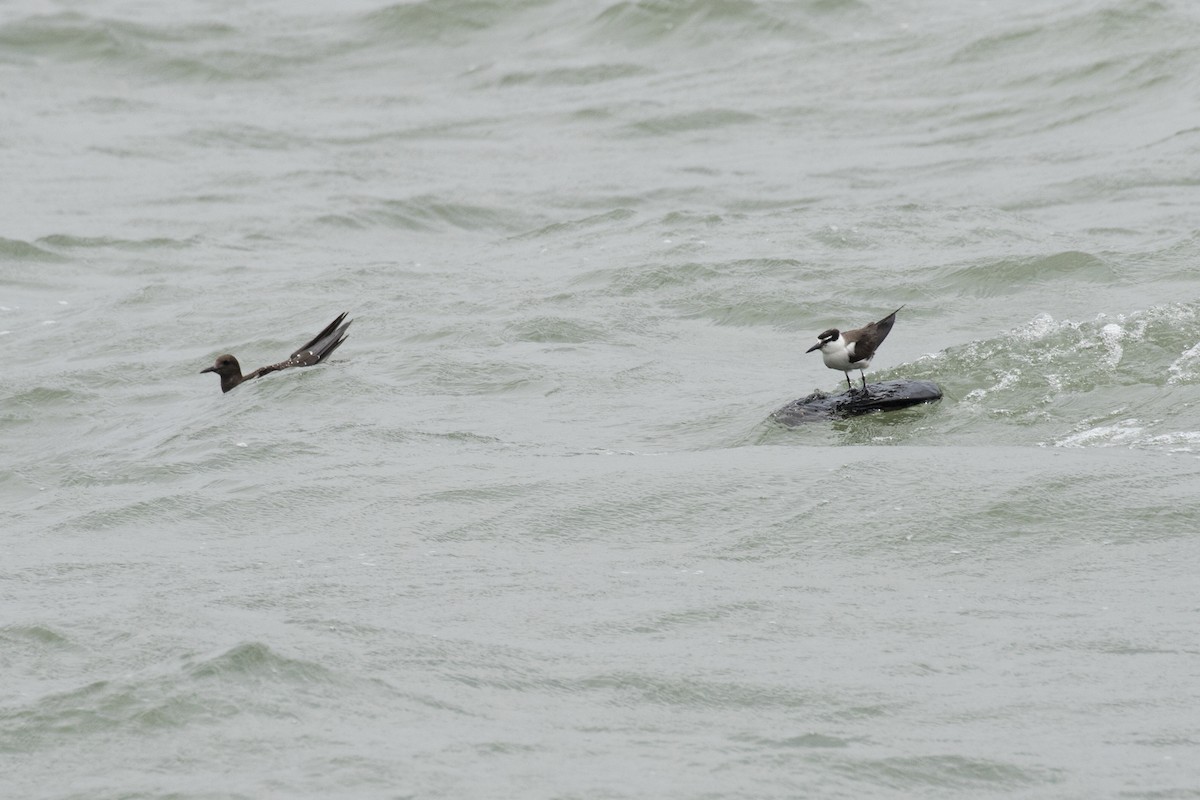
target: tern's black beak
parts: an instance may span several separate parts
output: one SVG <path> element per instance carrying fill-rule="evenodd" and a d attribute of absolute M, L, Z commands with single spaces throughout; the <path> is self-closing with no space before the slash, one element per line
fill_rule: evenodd
<path fill-rule="evenodd" d="M 200 374 L 212 372 L 216 372 L 218 368 L 214 365 L 204 369 L 200 371 Z"/>
<path fill-rule="evenodd" d="M 826 341 L 820 341 L 808 349 L 805 353 L 810 353 L 821 348 Z"/>

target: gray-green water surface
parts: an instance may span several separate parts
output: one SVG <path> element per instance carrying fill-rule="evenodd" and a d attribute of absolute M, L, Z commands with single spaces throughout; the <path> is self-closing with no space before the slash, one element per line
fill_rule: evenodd
<path fill-rule="evenodd" d="M 210 2 L 51 1 L 0 8 L 0 346 L 0 673 L 0 796 L 28 798 L 527 798 L 1200 797 L 1200 641 L 1195 566 L 1200 558 L 1200 275 L 1197 264 L 1200 12 L 1184 3 L 731 2 Z M 936 381 L 946 393 L 940 404 L 787 430 L 768 421 L 776 407 L 844 379 L 805 351 L 822 329 L 868 322 L 906 303 L 870 375 Z M 344 309 L 356 320 L 330 364 L 274 374 L 223 395 L 203 367 L 228 350 L 250 368 L 280 360 Z"/>

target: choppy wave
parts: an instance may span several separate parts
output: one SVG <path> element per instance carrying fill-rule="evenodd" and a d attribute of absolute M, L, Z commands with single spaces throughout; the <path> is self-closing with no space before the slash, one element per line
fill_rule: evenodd
<path fill-rule="evenodd" d="M 0 263 L 7 262 L 51 262 L 64 260 L 62 256 L 50 250 L 25 241 L 0 238 Z M 17 273 L 8 273 L 13 277 Z"/>
<path fill-rule="evenodd" d="M 1190 741 L 1194 659 L 1176 640 L 1194 622 L 1200 334 L 1196 177 L 1200 132 L 1186 105 L 1200 72 L 1197 13 L 1188 4 L 1155 2 L 897 3 L 880 0 L 518 0 L 130 4 L 99 0 L 64 11 L 17 2 L 1 12 L 6 210 L 0 242 L 0 490 L 6 696 L 0 706 L 1 783 L 15 797 L 489 796 L 660 797 L 890 796 L 1043 793 L 1085 797 L 1117 784 L 1185 794 L 1198 784 Z M 938 404 L 786 431 L 763 421 L 786 401 L 844 381 L 807 350 L 819 330 L 873 319 L 908 303 L 868 377 L 933 379 L 946 393 Z M 226 351 L 255 366 L 281 359 L 306 331 L 344 309 L 357 321 L 333 363 L 275 374 L 224 396 L 201 368 Z M 1081 723 L 1103 734 L 1081 744 L 1056 734 Z"/>
<path fill-rule="evenodd" d="M 985 428 L 1002 427 L 1028 428 L 1044 444 L 1070 447 L 1108 445 L 1192 452 L 1199 437 L 1184 389 L 1200 383 L 1200 314 L 1194 304 L 1172 304 L 1127 314 L 1101 315 L 1086 321 L 1058 320 L 1044 313 L 1004 336 L 975 342 L 918 360 L 903 372 L 912 377 L 939 377 L 956 397 L 957 412 L 986 417 Z M 1107 406 L 1105 413 L 1076 417 L 1077 408 Z"/>
<path fill-rule="evenodd" d="M 0 750 L 7 752 L 36 752 L 50 745 L 61 746 L 64 742 L 114 736 L 126 741 L 158 732 L 249 714 L 266 717 L 291 715 L 289 696 L 323 684 L 340 684 L 344 679 L 313 662 L 282 656 L 262 643 L 246 643 L 208 657 L 190 657 L 142 672 L 99 679 L 77 688 L 52 692 L 0 711 Z M 35 642 L 40 649 L 65 650 L 78 658 L 79 647 L 51 629 L 0 629 L 0 641 L 20 636 L 28 648 Z"/>

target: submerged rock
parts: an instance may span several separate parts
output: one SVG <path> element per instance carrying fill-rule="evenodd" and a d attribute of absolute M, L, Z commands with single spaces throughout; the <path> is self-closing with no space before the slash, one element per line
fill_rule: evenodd
<path fill-rule="evenodd" d="M 818 391 L 806 397 L 794 401 L 775 411 L 771 416 L 774 421 L 790 427 L 807 422 L 853 416 L 875 411 L 895 410 L 919 404 L 935 402 L 943 396 L 940 389 L 933 381 L 901 379 L 868 384 L 865 391 L 860 389 L 833 395 Z"/>

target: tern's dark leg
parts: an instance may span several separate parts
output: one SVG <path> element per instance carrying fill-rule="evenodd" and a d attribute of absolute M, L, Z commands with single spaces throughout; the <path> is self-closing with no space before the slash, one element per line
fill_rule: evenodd
<path fill-rule="evenodd" d="M 862 379 L 862 389 L 865 393 L 866 390 L 865 371 L 860 371 L 860 375 Z"/>
<path fill-rule="evenodd" d="M 845 374 L 847 381 L 848 386 L 848 390 L 853 393 L 853 387 L 850 379 L 849 372 L 846 372 Z"/>

